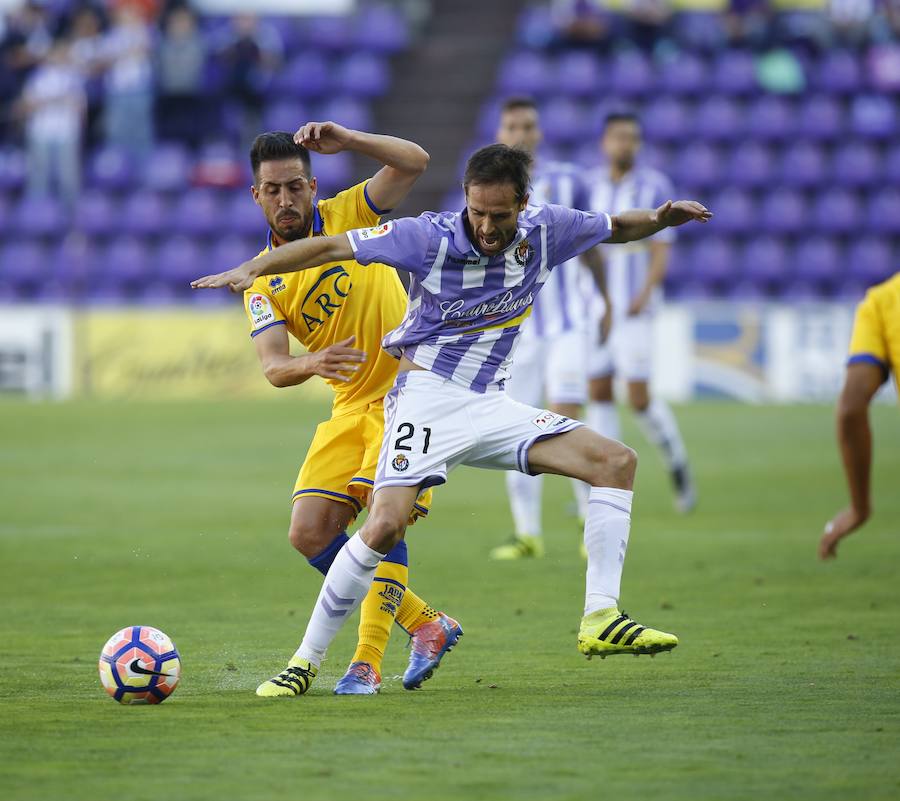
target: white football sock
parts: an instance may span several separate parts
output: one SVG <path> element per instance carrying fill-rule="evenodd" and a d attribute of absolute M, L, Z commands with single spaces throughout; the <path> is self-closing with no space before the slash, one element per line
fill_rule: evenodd
<path fill-rule="evenodd" d="M 645 411 L 637 414 L 636 420 L 644 436 L 662 452 L 667 466 L 670 470 L 685 465 L 687 460 L 686 449 L 676 420 L 669 406 L 663 400 L 653 399 Z"/>
<path fill-rule="evenodd" d="M 629 536 L 633 491 L 601 487 L 592 487 L 590 491 L 589 508 L 585 526 L 584 540 L 588 555 L 588 562 L 586 580 L 585 615 L 600 610 L 618 606 L 622 572 Z"/>
<path fill-rule="evenodd" d="M 515 471 L 507 471 L 506 477 L 507 488 L 516 536 L 542 536 L 541 520 L 542 496 L 542 476 L 531 476 Z"/>
<path fill-rule="evenodd" d="M 586 419 L 587 426 L 604 437 L 615 440 L 621 441 L 621 432 L 618 411 L 614 402 L 599 402 L 591 401 L 588 405 Z"/>
<path fill-rule="evenodd" d="M 357 533 L 349 539 L 337 555 L 326 576 L 302 641 L 295 655 L 312 663 L 318 667 L 324 659 L 328 647 L 342 626 L 361 602 L 370 588 L 376 568 L 384 555 L 368 547 Z"/>
<path fill-rule="evenodd" d="M 589 496 L 590 492 L 590 486 L 585 482 L 575 479 L 571 479 L 574 494 L 577 508 L 578 517 L 580 521 L 585 521 L 587 517 Z"/>

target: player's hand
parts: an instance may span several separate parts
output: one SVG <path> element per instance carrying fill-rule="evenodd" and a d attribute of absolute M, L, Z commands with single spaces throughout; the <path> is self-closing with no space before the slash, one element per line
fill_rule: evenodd
<path fill-rule="evenodd" d="M 631 303 L 628 310 L 628 316 L 637 316 L 641 314 L 649 301 L 651 293 L 642 291 L 634 299 Z"/>
<path fill-rule="evenodd" d="M 365 352 L 351 347 L 355 341 L 355 337 L 351 336 L 322 350 L 308 354 L 313 374 L 318 375 L 324 378 L 348 382 L 353 378 L 354 373 L 360 369 L 360 363 L 365 362 L 367 357 Z"/>
<path fill-rule="evenodd" d="M 353 139 L 351 130 L 332 121 L 324 122 L 309 122 L 300 127 L 294 135 L 294 142 L 313 152 L 324 154 L 334 154 L 347 149 Z"/>
<path fill-rule="evenodd" d="M 869 518 L 869 513 L 858 510 L 852 507 L 847 507 L 834 516 L 826 525 L 818 547 L 818 557 L 823 560 L 837 557 L 837 546 L 840 540 L 847 536 L 860 527 Z"/>
<path fill-rule="evenodd" d="M 609 338 L 613 322 L 613 315 L 611 306 L 607 303 L 604 313 L 600 320 L 599 331 L 601 344 L 605 344 Z"/>
<path fill-rule="evenodd" d="M 198 278 L 191 282 L 191 287 L 195 289 L 213 289 L 227 286 L 233 293 L 238 293 L 250 288 L 256 277 L 253 263 L 248 261 L 231 270 Z"/>
<path fill-rule="evenodd" d="M 669 227 L 682 225 L 690 221 L 707 222 L 713 215 L 707 208 L 698 202 L 694 201 L 678 200 L 680 201 L 668 201 L 655 210 L 657 222 L 664 226 Z"/>

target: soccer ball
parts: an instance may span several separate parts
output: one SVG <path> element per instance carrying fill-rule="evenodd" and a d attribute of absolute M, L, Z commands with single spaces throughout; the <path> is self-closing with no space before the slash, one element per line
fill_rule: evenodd
<path fill-rule="evenodd" d="M 107 641 L 100 655 L 99 670 L 101 681 L 108 694 L 115 700 L 123 704 L 158 704 L 165 700 L 175 689 L 180 678 L 181 668 L 180 659 L 174 644 L 168 636 L 156 628 L 145 626 L 132 626 L 120 630 Z"/>

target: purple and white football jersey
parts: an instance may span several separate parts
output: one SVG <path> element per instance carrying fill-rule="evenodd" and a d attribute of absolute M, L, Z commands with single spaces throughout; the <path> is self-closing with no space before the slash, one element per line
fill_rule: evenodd
<path fill-rule="evenodd" d="M 644 167 L 635 167 L 618 182 L 613 181 L 606 166 L 591 172 L 587 177 L 591 188 L 589 208 L 606 210 L 613 215 L 635 208 L 656 208 L 667 200 L 673 199 L 672 186 L 668 178 L 656 170 Z M 665 228 L 652 237 L 628 243 L 609 245 L 602 250 L 607 266 L 607 285 L 614 313 L 625 315 L 631 303 L 645 284 L 650 264 L 650 241 L 672 242 L 675 237 L 674 228 Z M 652 313 L 659 304 L 661 291 L 657 290 L 656 295 L 646 307 L 646 313 Z"/>
<path fill-rule="evenodd" d="M 403 323 L 384 337 L 383 348 L 399 358 L 402 354 L 420 367 L 481 393 L 504 386 L 521 325 L 529 315 L 535 298 L 550 277 L 552 269 L 610 237 L 612 221 L 607 213 L 590 213 L 556 205 L 528 206 L 518 219 L 518 231 L 508 248 L 491 258 L 480 253 L 472 244 L 465 229 L 464 212 L 426 212 L 418 217 L 392 220 L 374 228 L 351 230 L 347 234 L 358 263 L 382 262 L 411 273 L 407 311 Z"/>
<path fill-rule="evenodd" d="M 573 258 L 553 268 L 551 275 L 534 304 L 533 313 L 526 326 L 530 333 L 542 338 L 550 338 L 572 330 L 583 330 L 587 327 L 590 295 L 584 292 L 585 270 L 578 258 Z M 554 204 L 584 210 L 589 209 L 589 193 L 581 175 L 581 170 L 575 165 L 563 162 L 539 163 L 532 176 L 532 189 L 529 202 L 533 205 Z"/>

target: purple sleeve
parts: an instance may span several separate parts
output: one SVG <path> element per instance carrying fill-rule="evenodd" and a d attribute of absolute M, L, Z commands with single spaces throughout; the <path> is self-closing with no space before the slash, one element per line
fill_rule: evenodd
<path fill-rule="evenodd" d="M 607 240 L 612 235 L 612 220 L 606 212 L 587 212 L 556 205 L 548 205 L 543 208 L 548 226 L 548 255 L 550 264 L 556 265 L 564 263 L 574 257 Z"/>
<path fill-rule="evenodd" d="M 402 218 L 385 222 L 375 227 L 350 230 L 347 234 L 357 262 L 364 265 L 376 262 L 387 264 L 419 276 L 424 276 L 428 271 L 427 260 L 430 243 L 430 224 L 420 218 Z"/>

